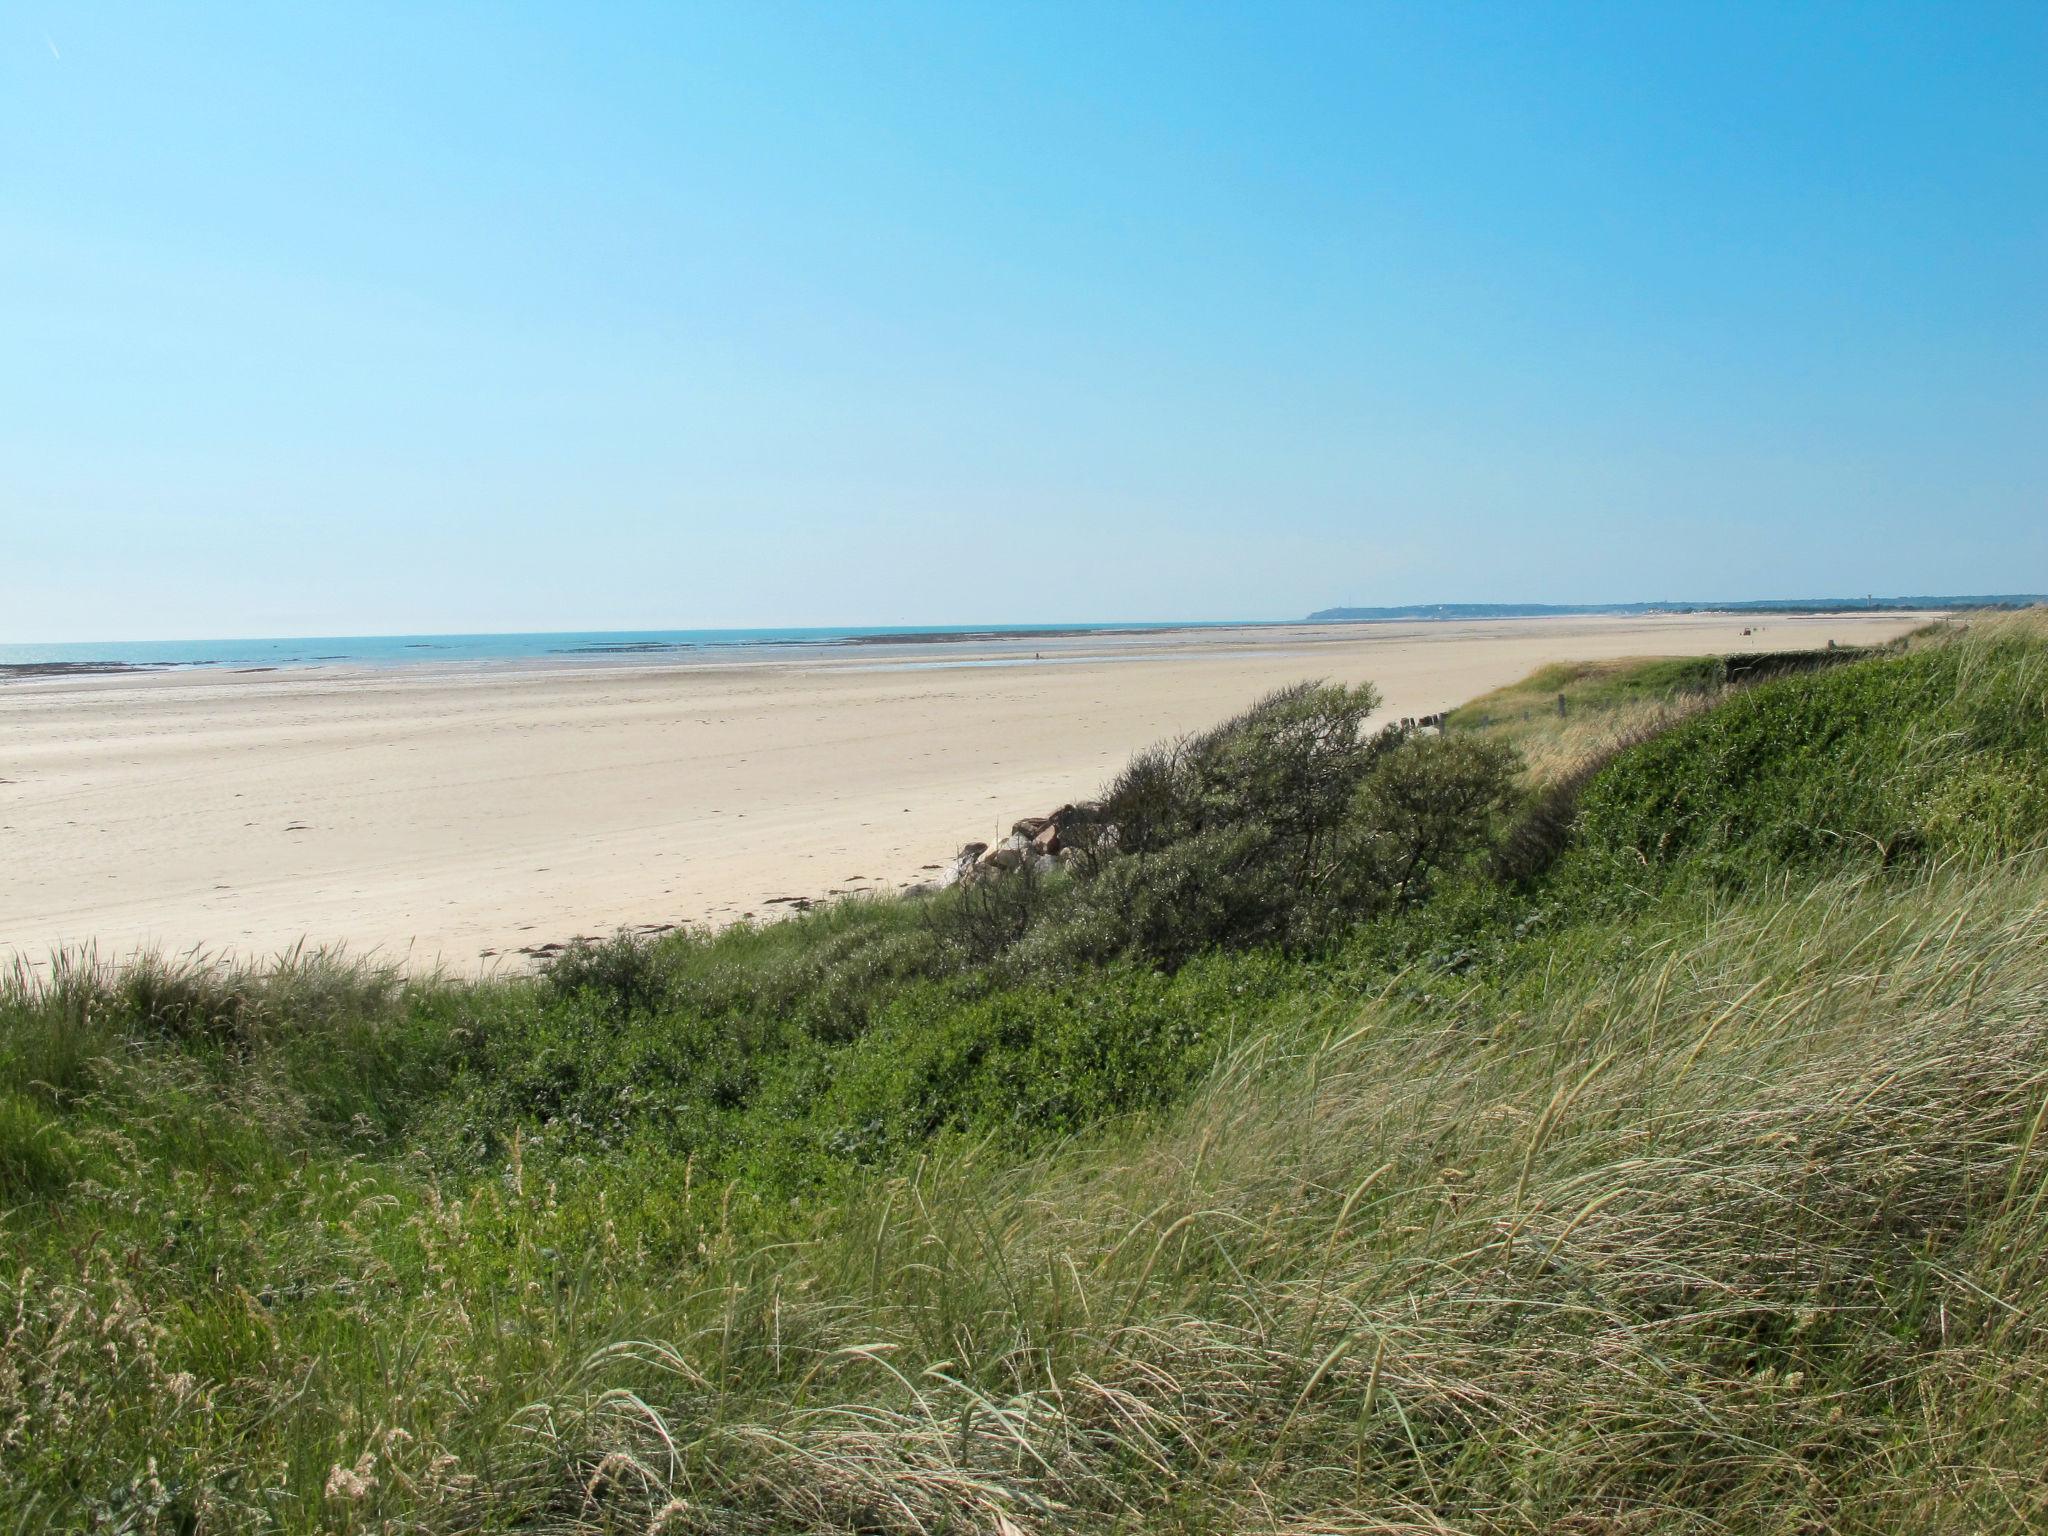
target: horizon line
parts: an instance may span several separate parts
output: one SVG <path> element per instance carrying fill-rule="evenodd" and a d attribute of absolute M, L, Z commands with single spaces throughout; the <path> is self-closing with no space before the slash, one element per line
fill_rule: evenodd
<path fill-rule="evenodd" d="M 1186 627 L 1266 627 L 1424 617 L 1433 612 L 1482 613 L 1501 618 L 1627 611 L 1706 612 L 1756 610 L 1794 612 L 1884 607 L 1960 609 L 1994 605 L 2022 606 L 2048 603 L 2048 594 L 2016 592 L 1692 599 L 1664 598 L 1582 602 L 1453 600 L 1371 604 L 1337 603 L 1296 617 L 1063 620 L 1002 620 L 935 622 L 756 624 L 421 630 L 402 629 L 261 634 L 138 635 L 66 640 L 38 639 L 0 640 L 0 649 L 97 646 L 233 644 L 253 641 L 422 640 L 573 636 L 793 634 L 835 635 L 1117 630 Z"/>

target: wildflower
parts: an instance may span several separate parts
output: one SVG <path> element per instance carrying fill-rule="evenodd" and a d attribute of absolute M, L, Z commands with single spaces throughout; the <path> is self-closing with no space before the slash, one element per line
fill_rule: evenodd
<path fill-rule="evenodd" d="M 364 1501 L 377 1489 L 378 1481 L 374 1474 L 377 1458 L 373 1453 L 365 1452 L 352 1469 L 336 1463 L 331 1469 L 325 1485 L 326 1498 L 357 1503 Z"/>

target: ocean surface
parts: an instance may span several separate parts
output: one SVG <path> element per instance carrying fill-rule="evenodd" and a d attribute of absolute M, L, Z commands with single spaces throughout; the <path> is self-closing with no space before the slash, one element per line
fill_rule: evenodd
<path fill-rule="evenodd" d="M 981 664 L 1001 664 L 1006 654 L 1027 652 L 1032 643 L 1072 642 L 1111 635 L 1144 636 L 1235 625 L 1214 623 L 1106 623 L 1085 625 L 1043 625 L 745 629 L 247 638 L 210 640 L 80 642 L 56 644 L 0 644 L 0 673 L 50 673 L 74 670 L 152 668 L 237 670 L 325 666 L 360 667 L 618 664 L 698 661 L 738 663 L 836 654 L 944 665 L 934 647 L 971 646 L 984 655 Z"/>

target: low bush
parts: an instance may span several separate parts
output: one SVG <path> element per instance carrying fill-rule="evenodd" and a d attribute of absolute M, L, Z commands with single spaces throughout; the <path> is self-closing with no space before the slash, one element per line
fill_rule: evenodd
<path fill-rule="evenodd" d="M 1141 753 L 1107 790 L 1104 799 L 1106 818 L 1118 828 L 1120 848 L 1135 853 L 1153 852 L 1211 831 L 1258 827 L 1310 863 L 1317 843 L 1334 835 L 1376 753 L 1378 742 L 1364 731 L 1365 720 L 1381 701 L 1374 688 L 1301 684 L 1269 694 L 1240 715 L 1208 731 Z"/>
<path fill-rule="evenodd" d="M 1099 835 L 1066 875 L 1041 884 L 1026 872 L 971 887 L 945 908 L 958 952 L 980 964 L 1004 958 L 1011 973 L 1054 975 L 1124 957 L 1173 968 L 1214 947 L 1314 950 L 1375 913 L 1426 897 L 1431 878 L 1480 857 L 1492 845 L 1514 796 L 1519 758 L 1505 743 L 1364 730 L 1378 697 L 1373 689 L 1306 684 L 1276 692 L 1212 731 L 1142 752 L 1105 793 Z"/>
<path fill-rule="evenodd" d="M 1346 833 L 1347 852 L 1362 866 L 1348 883 L 1352 902 L 1415 902 L 1427 898 L 1433 878 L 1457 869 L 1494 850 L 1508 815 L 1519 800 L 1520 754 L 1504 741 L 1423 735 L 1399 741 L 1377 754 L 1358 792 Z"/>

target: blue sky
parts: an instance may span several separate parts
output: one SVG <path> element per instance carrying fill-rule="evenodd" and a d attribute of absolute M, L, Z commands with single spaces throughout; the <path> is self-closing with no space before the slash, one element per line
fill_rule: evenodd
<path fill-rule="evenodd" d="M 2048 589 L 2048 6 L 1131 4 L 89 6 L 28 1 L 0 19 L 0 640 L 779 624 L 1286 617 L 1338 602 L 1574 600 Z"/>

